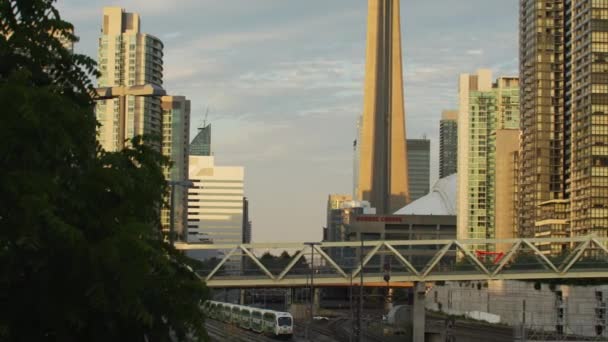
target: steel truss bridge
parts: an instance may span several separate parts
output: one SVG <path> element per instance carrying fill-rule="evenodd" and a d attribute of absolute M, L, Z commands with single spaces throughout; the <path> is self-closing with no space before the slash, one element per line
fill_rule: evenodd
<path fill-rule="evenodd" d="M 209 287 L 220 288 L 274 287 L 304 287 L 309 285 L 313 273 L 315 286 L 346 286 L 359 283 L 362 270 L 364 286 L 386 285 L 384 275 L 390 274 L 390 286 L 411 286 L 414 282 L 552 279 L 583 278 L 608 278 L 608 238 L 588 236 L 573 238 L 553 238 L 466 240 L 359 241 L 311 243 L 263 243 L 232 245 L 175 243 L 177 249 L 187 251 L 198 251 L 216 256 L 201 269 L 195 270 Z M 269 263 L 273 258 L 263 254 L 270 252 L 278 256 L 283 250 L 294 253 L 283 257 L 283 264 Z"/>

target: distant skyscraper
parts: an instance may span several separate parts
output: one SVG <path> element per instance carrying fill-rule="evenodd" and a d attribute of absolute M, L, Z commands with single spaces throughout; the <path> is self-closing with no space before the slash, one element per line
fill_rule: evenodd
<path fill-rule="evenodd" d="M 328 199 L 326 212 L 327 216 L 326 225 L 327 232 L 326 241 L 341 241 L 339 238 L 340 234 L 339 233 L 340 228 L 343 222 L 343 217 L 341 212 L 335 212 L 342 208 L 342 204 L 353 200 L 352 196 L 348 195 L 334 194 L 330 194 Z"/>
<path fill-rule="evenodd" d="M 458 127 L 457 123 L 458 115 L 458 110 L 446 110 L 442 112 L 442 117 L 440 123 L 439 156 L 439 178 L 443 178 L 448 176 L 457 172 L 457 163 L 458 157 L 457 153 L 458 147 Z"/>
<path fill-rule="evenodd" d="M 413 201 L 426 195 L 429 193 L 430 185 L 430 140 L 426 139 L 407 139 L 408 175 L 409 173 L 409 186 L 411 201 Z"/>
<path fill-rule="evenodd" d="M 251 243 L 252 239 L 252 233 L 251 229 L 252 227 L 252 223 L 249 218 L 249 200 L 245 197 L 243 197 L 243 208 L 242 231 L 242 237 L 243 235 L 242 242 L 245 243 Z"/>
<path fill-rule="evenodd" d="M 104 7 L 103 12 L 102 34 L 99 40 L 98 61 L 100 76 L 97 80 L 98 87 L 133 86 L 148 84 L 162 88 L 163 78 L 163 44 L 159 39 L 148 34 L 140 34 L 140 16 L 136 13 L 128 13 L 119 7 Z M 125 118 L 121 117 L 121 112 L 118 99 L 101 100 L 97 102 L 96 112 L 97 118 L 101 126 L 98 130 L 98 138 L 101 145 L 107 151 L 121 150 L 124 144 L 122 131 L 125 139 L 144 134 L 160 137 L 162 133 L 162 117 L 160 98 L 154 97 L 147 97 L 127 96 L 125 106 Z"/>
<path fill-rule="evenodd" d="M 464 74 L 460 76 L 459 95 L 460 108 L 458 122 L 458 154 L 459 158 L 458 173 L 458 239 L 477 239 L 496 238 L 498 229 L 507 229 L 512 235 L 513 227 L 497 226 L 496 215 L 499 210 L 503 214 L 507 209 L 498 208 L 496 195 L 498 183 L 501 191 L 511 191 L 511 196 L 505 193 L 503 197 L 508 195 L 508 203 L 504 203 L 502 197 L 500 202 L 501 206 L 512 205 L 514 179 L 497 179 L 497 166 L 512 161 L 511 153 L 517 151 L 519 143 L 519 83 L 517 77 L 501 77 L 493 84 L 491 80 L 492 76 L 490 70 L 480 70 L 477 75 Z M 497 149 L 497 140 L 501 142 L 501 146 Z M 497 157 L 502 159 L 498 162 Z"/>
<path fill-rule="evenodd" d="M 243 242 L 244 171 L 243 167 L 237 167 L 215 166 L 214 156 L 189 156 L 189 177 L 194 184 L 194 188 L 189 189 L 188 204 L 188 242 L 198 242 L 202 239 L 218 244 L 239 244 Z"/>
<path fill-rule="evenodd" d="M 381 214 L 392 213 L 405 205 L 409 200 L 405 130 L 405 120 L 403 92 L 402 59 L 399 0 L 368 0 L 368 23 L 363 117 L 360 128 L 358 182 L 357 199 L 369 201 Z"/>
<path fill-rule="evenodd" d="M 161 99 L 162 117 L 163 123 L 162 154 L 170 160 L 172 166 L 164 171 L 166 180 L 179 181 L 183 181 L 188 179 L 188 169 L 189 165 L 188 148 L 190 125 L 190 101 L 183 96 L 163 96 Z M 187 200 L 188 190 L 181 186 L 176 186 L 175 189 L 174 213 L 175 217 L 174 226 L 178 235 L 182 238 L 187 237 Z M 168 232 L 170 217 L 169 208 L 163 208 L 161 211 L 161 223 L 164 232 Z"/>
<path fill-rule="evenodd" d="M 200 131 L 198 133 L 192 141 L 190 145 L 190 155 L 197 156 L 211 156 L 211 124 L 207 124 L 202 127 L 198 129 Z"/>

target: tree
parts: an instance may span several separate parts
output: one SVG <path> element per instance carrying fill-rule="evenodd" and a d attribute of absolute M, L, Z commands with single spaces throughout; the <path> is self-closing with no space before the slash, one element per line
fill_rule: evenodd
<path fill-rule="evenodd" d="M 91 77 L 97 74 L 94 60 L 65 50 L 58 36 L 73 42 L 77 39 L 71 32 L 72 26 L 61 19 L 51 0 L 10 0 L 0 2 L 0 100 L 4 107 L 0 115 L 0 274 L 0 341 L 184 341 L 188 336 L 195 340 L 205 340 L 204 318 L 198 305 L 207 297 L 206 287 L 187 265 L 189 260 L 163 241 L 160 233 L 159 212 L 163 195 L 167 189 L 161 168 L 168 162 L 139 138 L 133 140 L 130 148 L 111 153 L 101 150 L 95 139 L 97 124 L 94 111 Z"/>

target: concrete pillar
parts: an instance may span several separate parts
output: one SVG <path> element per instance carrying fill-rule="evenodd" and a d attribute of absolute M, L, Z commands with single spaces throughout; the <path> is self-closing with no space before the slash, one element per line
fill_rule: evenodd
<path fill-rule="evenodd" d="M 244 289 L 240 289 L 240 295 L 239 304 L 241 305 L 245 305 L 245 291 Z"/>
<path fill-rule="evenodd" d="M 393 299 L 394 289 L 392 288 L 390 288 L 388 294 L 388 298 L 391 298 L 391 300 L 386 302 L 384 306 L 385 311 L 387 314 L 392 310 L 393 306 L 392 297 Z"/>
<path fill-rule="evenodd" d="M 414 287 L 414 299 L 412 317 L 413 321 L 412 323 L 413 329 L 412 340 L 417 342 L 421 342 L 425 341 L 425 297 L 426 287 L 424 282 L 415 282 Z"/>
<path fill-rule="evenodd" d="M 313 299 L 313 312 L 315 316 L 319 314 L 318 313 L 320 306 L 320 293 L 319 288 L 315 288 L 314 290 Z"/>

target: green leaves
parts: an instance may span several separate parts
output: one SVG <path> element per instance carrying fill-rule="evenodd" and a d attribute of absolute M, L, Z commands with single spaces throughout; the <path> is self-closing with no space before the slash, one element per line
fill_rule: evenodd
<path fill-rule="evenodd" d="M 101 151 L 95 139 L 97 124 L 90 95 L 92 87 L 89 77 L 96 74 L 95 63 L 88 57 L 74 54 L 65 48 L 61 40 L 75 42 L 70 23 L 63 22 L 49 0 L 0 1 L 0 50 L 0 100 L 4 107 L 0 115 L 0 247 L 0 341 L 170 341 L 172 335 L 182 342 L 189 335 L 198 340 L 205 338 L 204 319 L 198 305 L 207 297 L 207 290 L 199 279 L 183 265 L 190 261 L 163 241 L 160 233 L 159 212 L 166 186 L 161 169 L 167 161 L 141 138 L 133 140 L 129 149 L 112 153 Z"/>

